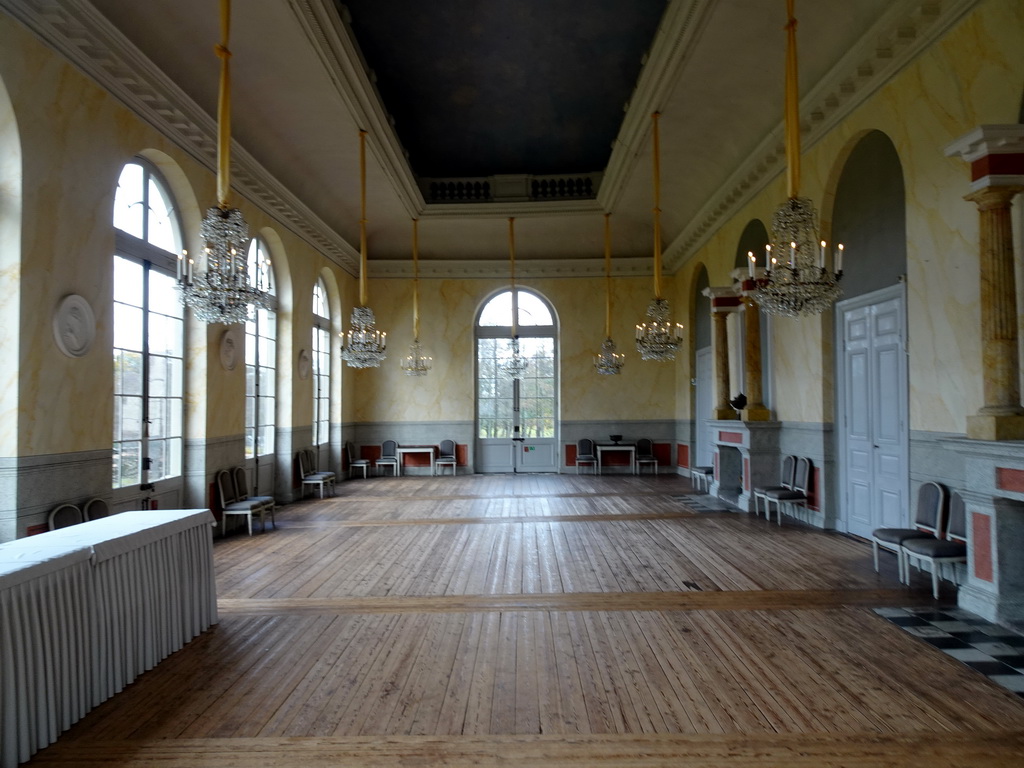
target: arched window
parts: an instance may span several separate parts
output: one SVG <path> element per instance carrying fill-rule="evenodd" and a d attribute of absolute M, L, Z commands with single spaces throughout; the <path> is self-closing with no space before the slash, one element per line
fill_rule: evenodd
<path fill-rule="evenodd" d="M 556 323 L 550 306 L 538 295 L 527 290 L 517 289 L 496 294 L 481 309 L 476 326 L 477 362 L 477 408 L 478 470 L 484 472 L 532 471 L 557 471 L 557 404 Z M 512 380 L 503 374 L 502 365 L 512 355 L 513 317 L 516 318 L 516 335 L 519 339 L 520 352 L 529 362 L 523 378 Z"/>
<path fill-rule="evenodd" d="M 245 451 L 246 459 L 255 459 L 273 453 L 275 449 L 276 359 L 276 299 L 273 295 L 273 280 L 261 287 L 271 295 L 271 308 L 257 308 L 250 319 L 245 323 L 246 343 L 245 353 L 246 367 L 246 398 Z M 250 283 L 258 286 L 260 275 L 271 275 L 273 269 L 265 243 L 256 236 L 250 242 L 247 258 Z"/>
<path fill-rule="evenodd" d="M 313 291 L 312 373 L 313 377 L 313 436 L 312 441 L 315 447 L 329 443 L 330 397 L 330 322 L 326 288 L 322 279 L 318 279 Z"/>
<path fill-rule="evenodd" d="M 176 287 L 175 271 L 182 246 L 181 229 L 173 199 L 156 170 L 144 160 L 137 159 L 125 165 L 118 181 L 113 216 L 115 229 L 113 353 L 114 381 L 113 488 L 139 487 L 137 493 L 148 491 L 144 486 L 160 480 L 180 477 L 182 468 L 183 310 Z"/>

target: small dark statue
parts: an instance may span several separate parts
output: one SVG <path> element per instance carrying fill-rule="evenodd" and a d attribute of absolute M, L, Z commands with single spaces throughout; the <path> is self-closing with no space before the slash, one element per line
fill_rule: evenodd
<path fill-rule="evenodd" d="M 744 393 L 739 393 L 735 398 L 730 401 L 730 405 L 738 412 L 745 408 L 747 404 L 747 399 Z"/>

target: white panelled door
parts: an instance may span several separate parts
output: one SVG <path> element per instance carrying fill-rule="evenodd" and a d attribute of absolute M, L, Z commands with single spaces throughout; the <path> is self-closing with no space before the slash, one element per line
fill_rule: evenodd
<path fill-rule="evenodd" d="M 907 409 L 908 393 L 905 345 L 905 301 L 902 285 L 841 303 L 840 437 L 842 458 L 842 489 L 840 519 L 848 533 L 869 538 L 873 530 L 880 527 L 900 527 L 910 524 Z"/>

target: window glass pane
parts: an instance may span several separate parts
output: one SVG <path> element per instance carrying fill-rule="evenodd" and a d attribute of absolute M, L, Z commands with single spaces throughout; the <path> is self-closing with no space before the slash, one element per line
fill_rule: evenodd
<path fill-rule="evenodd" d="M 166 384 L 168 397 L 181 398 L 183 394 L 183 360 L 180 358 L 166 358 L 167 374 L 167 380 Z"/>
<path fill-rule="evenodd" d="M 117 303 L 113 306 L 114 314 L 113 345 L 117 348 L 142 352 L 143 346 L 142 334 L 143 326 L 143 313 L 141 309 Z"/>
<path fill-rule="evenodd" d="M 143 264 L 124 258 L 115 256 L 114 261 L 114 298 L 115 302 L 141 307 L 143 302 Z"/>
<path fill-rule="evenodd" d="M 119 394 L 135 394 L 139 395 L 143 394 L 142 377 L 142 355 L 138 353 L 115 350 L 114 366 L 115 372 L 115 391 Z"/>
<path fill-rule="evenodd" d="M 181 243 L 172 203 L 170 198 L 156 178 L 149 174 L 148 200 L 149 208 L 148 230 L 146 239 L 153 245 L 174 254 L 181 253 Z"/>
<path fill-rule="evenodd" d="M 144 190 L 144 172 L 142 166 L 134 163 L 130 163 L 125 165 L 119 178 L 114 202 L 113 221 L 114 227 L 141 239 L 144 238 L 144 202 L 143 198 Z"/>
<path fill-rule="evenodd" d="M 115 450 L 113 460 L 113 483 L 116 488 L 141 483 L 141 442 L 123 442 L 115 445 Z"/>
<path fill-rule="evenodd" d="M 271 368 L 261 368 L 259 372 L 260 396 L 266 398 L 273 399 L 276 380 L 275 370 Z"/>
<path fill-rule="evenodd" d="M 494 297 L 486 304 L 481 312 L 479 322 L 479 326 L 511 326 L 512 322 L 512 296 L 511 291 L 507 291 Z"/>
<path fill-rule="evenodd" d="M 183 318 L 183 307 L 181 303 L 180 296 L 175 278 L 168 274 L 151 270 L 149 276 L 149 310 L 176 318 Z"/>
<path fill-rule="evenodd" d="M 253 458 L 255 455 L 255 429 L 252 427 L 247 427 L 245 431 L 245 458 Z"/>
<path fill-rule="evenodd" d="M 151 460 L 151 464 L 149 472 L 149 480 L 156 480 L 168 476 L 166 460 L 166 443 L 162 440 L 150 439 L 148 443 L 148 455 Z"/>
<path fill-rule="evenodd" d="M 120 440 L 139 440 L 142 436 L 142 397 L 126 397 L 120 396 L 121 414 L 121 423 Z"/>
<path fill-rule="evenodd" d="M 527 326 L 553 325 L 553 319 L 549 310 L 542 300 L 534 294 L 517 290 L 517 296 L 519 312 L 517 321 L 519 325 Z"/>
<path fill-rule="evenodd" d="M 149 371 L 149 395 L 156 397 L 164 397 L 168 395 L 168 373 L 167 358 L 153 356 L 150 358 Z"/>
<path fill-rule="evenodd" d="M 259 455 L 263 456 L 274 453 L 275 447 L 275 428 L 271 425 L 261 427 L 261 435 L 259 449 Z"/>

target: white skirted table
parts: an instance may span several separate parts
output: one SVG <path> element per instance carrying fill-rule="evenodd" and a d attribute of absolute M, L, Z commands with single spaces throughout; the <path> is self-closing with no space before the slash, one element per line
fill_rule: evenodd
<path fill-rule="evenodd" d="M 150 510 L 120 514 L 0 545 L 0 768 L 12 768 L 46 746 L 93 707 L 102 702 L 217 621 L 216 596 L 212 552 L 213 517 L 209 510 Z"/>

